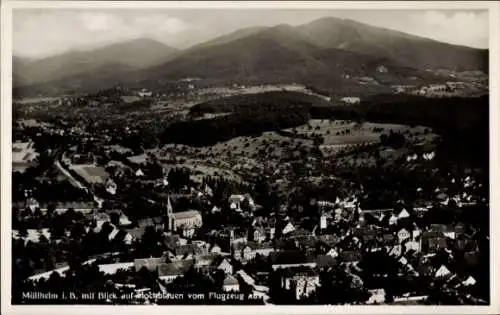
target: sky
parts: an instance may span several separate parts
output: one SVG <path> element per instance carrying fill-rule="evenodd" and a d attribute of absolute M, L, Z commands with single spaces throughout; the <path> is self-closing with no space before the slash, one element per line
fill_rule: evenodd
<path fill-rule="evenodd" d="M 108 44 L 139 38 L 152 38 L 171 46 L 182 49 L 236 30 L 240 28 L 255 26 L 271 26 L 279 24 L 301 25 L 319 18 L 330 16 L 350 19 L 372 25 L 400 31 L 449 43 L 479 48 L 488 48 L 488 11 L 481 10 L 337 10 L 255 9 L 113 9 L 51 9 L 15 9 L 13 17 L 13 55 L 35 58 L 41 58 L 73 50 L 90 49 Z"/>

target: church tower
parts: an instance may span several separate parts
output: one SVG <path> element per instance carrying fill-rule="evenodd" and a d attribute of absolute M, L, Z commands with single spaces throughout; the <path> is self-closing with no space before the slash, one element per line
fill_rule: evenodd
<path fill-rule="evenodd" d="M 167 212 L 168 230 L 170 232 L 172 232 L 173 228 L 173 208 L 171 204 L 170 196 L 168 196 L 167 199 Z"/>

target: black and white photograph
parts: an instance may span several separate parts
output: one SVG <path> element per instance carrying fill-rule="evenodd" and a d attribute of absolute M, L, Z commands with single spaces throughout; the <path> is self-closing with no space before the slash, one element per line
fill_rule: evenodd
<path fill-rule="evenodd" d="M 191 3 L 161 6 L 159 2 L 127 7 L 92 1 L 93 5 L 19 5 L 26 1 L 7 1 L 8 13 L 9 57 L 2 55 L 3 86 L 2 99 L 2 229 L 2 274 L 8 302 L 13 306 L 117 306 L 147 305 L 156 307 L 191 305 L 280 307 L 352 306 L 493 306 L 496 276 L 493 260 L 492 187 L 492 137 L 492 108 L 490 94 L 492 55 L 492 10 L 498 10 L 498 2 L 436 8 L 431 2 L 416 2 L 391 8 L 381 2 L 381 8 L 343 7 L 327 0 L 320 6 L 288 7 L 285 2 L 266 7 L 266 0 L 247 8 L 223 1 L 214 6 Z"/>

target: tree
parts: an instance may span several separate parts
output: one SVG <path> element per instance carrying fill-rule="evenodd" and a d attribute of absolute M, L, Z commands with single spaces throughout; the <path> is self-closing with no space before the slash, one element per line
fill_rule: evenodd
<path fill-rule="evenodd" d="M 28 232 L 25 226 L 24 225 L 19 228 L 19 237 L 23 238 L 23 239 L 27 237 L 28 236 Z"/>

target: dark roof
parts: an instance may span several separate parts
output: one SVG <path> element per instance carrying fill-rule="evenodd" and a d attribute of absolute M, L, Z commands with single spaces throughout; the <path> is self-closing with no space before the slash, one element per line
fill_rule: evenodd
<path fill-rule="evenodd" d="M 465 233 L 466 231 L 466 226 L 463 224 L 457 224 L 455 227 L 455 232 L 458 233 Z"/>
<path fill-rule="evenodd" d="M 308 236 L 312 235 L 312 232 L 302 228 L 295 229 L 297 230 L 292 231 L 286 235 L 286 236 L 290 238 L 294 238 Z"/>
<path fill-rule="evenodd" d="M 198 254 L 205 254 L 208 252 L 207 251 L 200 247 L 196 245 L 192 244 L 188 244 L 184 245 L 177 246 L 173 249 L 175 254 L 175 255 L 179 255 Z"/>
<path fill-rule="evenodd" d="M 325 243 L 326 245 L 333 246 L 339 243 L 341 238 L 335 235 L 322 235 L 320 236 L 319 237 L 319 241 Z"/>
<path fill-rule="evenodd" d="M 430 230 L 432 231 L 441 232 L 441 233 L 446 231 L 447 229 L 446 225 L 442 224 L 431 224 L 430 226 Z"/>
<path fill-rule="evenodd" d="M 152 226 L 163 223 L 163 219 L 160 217 L 155 217 L 151 218 L 148 218 L 140 220 L 138 222 L 139 227 L 143 227 Z"/>
<path fill-rule="evenodd" d="M 396 237 L 392 234 L 384 234 L 383 237 L 384 240 L 394 240 L 395 238 Z"/>
<path fill-rule="evenodd" d="M 353 234 L 357 236 L 375 236 L 379 234 L 379 231 L 375 229 L 365 228 L 356 228 Z"/>
<path fill-rule="evenodd" d="M 118 232 L 113 239 L 115 241 L 119 241 L 123 242 L 128 232 L 123 230 L 119 230 Z"/>
<path fill-rule="evenodd" d="M 146 267 L 148 270 L 153 271 L 157 269 L 158 265 L 159 265 L 165 262 L 165 258 L 163 257 L 157 257 L 153 258 L 149 258 L 135 259 L 134 262 L 135 271 L 139 271 L 142 267 Z"/>
<path fill-rule="evenodd" d="M 189 211 L 176 212 L 172 214 L 173 218 L 176 220 L 181 220 L 186 219 L 193 218 L 198 215 L 201 215 L 199 211 L 195 210 L 187 210 Z"/>
<path fill-rule="evenodd" d="M 162 264 L 158 266 L 158 276 L 169 276 L 184 275 L 193 265 L 193 260 L 182 260 L 178 261 L 174 261 L 176 262 Z"/>
<path fill-rule="evenodd" d="M 264 243 L 260 243 L 252 241 L 245 243 L 237 243 L 233 245 L 234 249 L 237 250 L 241 250 L 247 247 L 248 247 L 252 250 L 254 250 L 264 248 L 272 248 L 272 244 L 268 242 Z"/>
<path fill-rule="evenodd" d="M 321 268 L 330 267 L 332 267 L 336 265 L 337 263 L 336 259 L 328 255 L 319 255 L 316 259 L 317 266 Z"/>
<path fill-rule="evenodd" d="M 468 252 L 464 254 L 464 259 L 465 261 L 468 266 L 477 266 L 479 263 L 479 259 L 481 254 L 478 252 Z"/>
<path fill-rule="evenodd" d="M 422 233 L 422 238 L 425 239 L 438 238 L 443 237 L 443 233 L 439 231 L 426 231 Z"/>
<path fill-rule="evenodd" d="M 223 285 L 238 285 L 239 283 L 237 279 L 231 275 L 226 275 L 226 276 L 223 282 Z"/>
<path fill-rule="evenodd" d="M 202 254 L 194 256 L 194 259 L 197 266 L 206 265 L 211 265 L 215 259 L 218 255 L 212 254 Z"/>
<path fill-rule="evenodd" d="M 353 262 L 361 260 L 361 253 L 356 251 L 342 251 L 344 252 L 340 252 L 338 257 L 339 261 L 344 262 Z"/>
<path fill-rule="evenodd" d="M 314 257 L 308 256 L 302 251 L 292 250 L 288 250 L 290 251 L 271 252 L 269 256 L 269 260 L 273 265 L 286 264 L 297 264 L 314 262 L 315 261 Z"/>
<path fill-rule="evenodd" d="M 174 248 L 181 238 L 179 235 L 165 235 L 165 239 L 164 241 L 165 245 L 170 246 L 168 247 Z"/>

